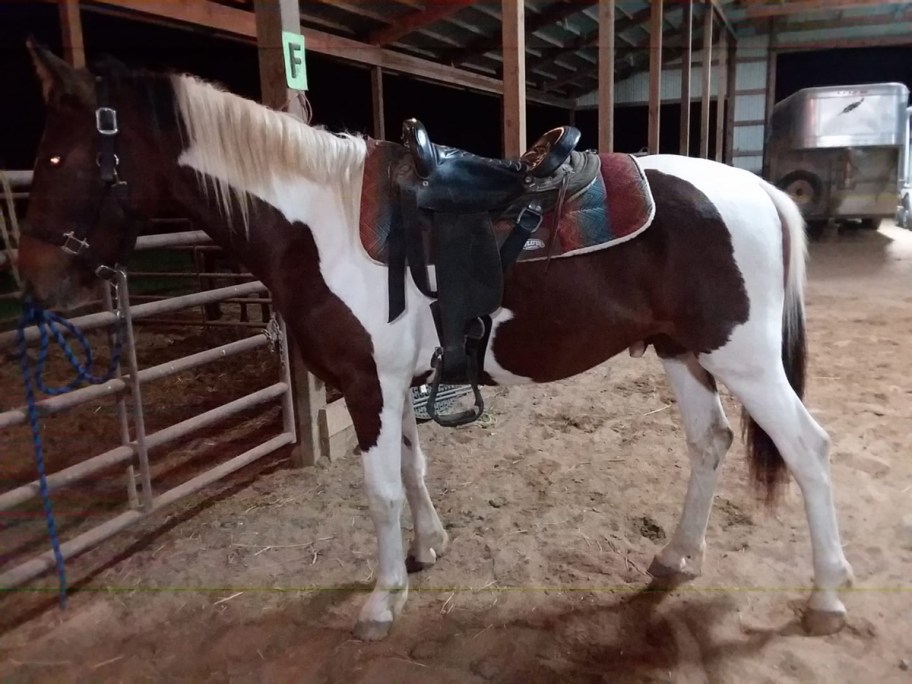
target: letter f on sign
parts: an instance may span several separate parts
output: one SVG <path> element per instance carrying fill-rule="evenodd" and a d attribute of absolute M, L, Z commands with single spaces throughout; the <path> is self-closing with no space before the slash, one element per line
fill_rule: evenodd
<path fill-rule="evenodd" d="M 303 35 L 290 32 L 282 31 L 282 39 L 287 87 L 291 89 L 303 91 L 307 89 L 307 79 L 305 59 L 305 41 Z"/>

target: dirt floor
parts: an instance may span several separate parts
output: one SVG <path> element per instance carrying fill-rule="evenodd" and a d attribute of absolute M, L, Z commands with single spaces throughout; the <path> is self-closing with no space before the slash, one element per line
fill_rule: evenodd
<path fill-rule="evenodd" d="M 486 392 L 491 410 L 482 423 L 453 431 L 426 424 L 420 428 L 430 463 L 428 487 L 452 538 L 449 552 L 435 567 L 413 578 L 407 607 L 387 641 L 367 644 L 354 640 L 350 631 L 373 576 L 373 538 L 356 456 L 297 471 L 278 453 L 131 529 L 66 565 L 74 591 L 67 611 L 57 609 L 53 576 L 0 598 L 0 682 L 676 682 L 912 682 L 912 457 L 912 234 L 885 225 L 880 231 L 836 234 L 812 245 L 808 315 L 811 351 L 807 404 L 833 437 L 833 469 L 840 523 L 858 585 L 844 596 L 850 614 L 847 628 L 830 638 L 806 638 L 796 624 L 811 578 L 810 548 L 799 492 L 793 483 L 782 507 L 768 515 L 748 488 L 741 444 L 729 455 L 711 522 L 704 576 L 670 594 L 648 593 L 645 569 L 677 521 L 688 473 L 684 441 L 673 399 L 652 352 L 643 359 L 620 358 L 565 383 Z M 149 391 L 153 429 L 264 385 L 277 370 L 266 351 L 245 360 L 190 374 Z M 154 459 L 156 488 L 174 486 L 206 464 L 239 452 L 278 428 L 278 412 L 267 408 L 227 431 L 209 431 Z M 46 420 L 52 470 L 117 443 L 116 423 L 108 403 L 83 417 Z M 116 470 L 111 477 L 54 494 L 65 536 L 124 507 L 123 476 Z M 47 547 L 38 505 L 0 519 L 1 569 Z M 3 489 L 34 477 L 27 433 L 17 431 L 1 436 Z M 147 337 L 142 363 L 157 362 L 194 348 L 203 336 L 183 333 Z M 0 374 L 0 409 L 18 403 L 16 365 L 7 360 Z M 725 395 L 726 408 L 737 430 L 739 408 Z"/>

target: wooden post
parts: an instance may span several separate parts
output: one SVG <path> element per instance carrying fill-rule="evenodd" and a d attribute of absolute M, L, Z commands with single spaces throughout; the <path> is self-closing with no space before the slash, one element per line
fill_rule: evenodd
<path fill-rule="evenodd" d="M 767 66 L 765 114 L 764 138 L 762 170 L 762 175 L 768 178 L 769 162 L 765 140 L 769 130 L 775 99 L 777 64 L 776 33 L 777 29 L 775 20 L 771 18 L 769 32 L 769 43 L 767 57 Z"/>
<path fill-rule="evenodd" d="M 527 148 L 526 130 L 526 103 L 524 2 L 520 0 L 502 0 L 502 42 L 503 64 L 503 142 L 504 158 L 518 158 Z"/>
<path fill-rule="evenodd" d="M 58 7 L 61 27 L 64 58 L 70 65 L 76 68 L 81 68 L 85 66 L 85 57 L 82 28 L 80 13 L 79 0 L 58 0 Z"/>
<path fill-rule="evenodd" d="M 613 152 L 614 146 L 614 76 L 615 54 L 615 22 L 616 0 L 599 0 L 598 7 L 598 132 L 598 140 L 597 149 L 603 153 Z"/>
<path fill-rule="evenodd" d="M 726 150 L 725 163 L 732 165 L 734 162 L 734 130 L 735 110 L 737 102 L 737 41 L 734 36 L 730 36 L 729 40 L 728 57 L 727 90 L 728 106 L 726 112 Z"/>
<path fill-rule="evenodd" d="M 726 72 L 727 48 L 727 33 L 724 26 L 720 26 L 718 58 L 718 78 L 717 87 L 715 141 L 715 160 L 721 162 L 724 158 L 724 139 L 725 111 L 727 95 L 727 76 Z"/>
<path fill-rule="evenodd" d="M 383 81 L 383 72 L 381 67 L 377 66 L 371 68 L 371 83 L 373 115 L 373 137 L 378 140 L 385 140 L 385 123 L 384 104 Z"/>
<path fill-rule="evenodd" d="M 648 150 L 651 155 L 659 153 L 660 133 L 661 94 L 662 51 L 663 23 L 663 0 L 652 0 L 651 5 L 649 48 L 650 63 L 649 94 L 649 107 Z"/>
<path fill-rule="evenodd" d="M 691 102 L 692 52 L 693 28 L 693 0 L 684 0 L 684 15 L 682 21 L 683 36 L 683 48 L 681 78 L 681 93 L 680 140 L 679 153 L 688 157 L 690 153 Z"/>
<path fill-rule="evenodd" d="M 261 96 L 264 104 L 277 109 L 283 108 L 288 103 L 288 112 L 303 117 L 303 111 L 293 91 L 288 89 L 286 82 L 282 38 L 282 30 L 299 33 L 301 29 L 298 0 L 258 0 L 254 2 L 259 63 Z M 298 441 L 292 450 L 291 458 L 294 465 L 298 467 L 314 464 L 320 455 L 320 437 L 318 425 L 319 412 L 326 406 L 325 388 L 320 380 L 310 374 L 304 365 L 296 343 L 290 330 L 287 343 L 294 398 L 296 426 Z"/>
<path fill-rule="evenodd" d="M 712 62 L 713 22 L 714 14 L 712 4 L 707 1 L 705 5 L 702 59 L 702 73 L 703 77 L 702 90 L 701 119 L 700 152 L 702 158 L 709 158 L 711 84 Z"/>

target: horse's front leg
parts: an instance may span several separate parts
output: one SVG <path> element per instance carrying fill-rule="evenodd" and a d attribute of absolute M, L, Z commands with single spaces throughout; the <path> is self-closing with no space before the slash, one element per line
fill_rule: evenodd
<path fill-rule="evenodd" d="M 426 460 L 420 444 L 415 413 L 410 392 L 404 404 L 402 444 L 402 474 L 413 522 L 414 535 L 407 560 L 407 568 L 409 572 L 416 572 L 430 567 L 445 553 L 448 543 L 448 535 L 441 523 L 425 484 Z"/>
<path fill-rule="evenodd" d="M 395 619 L 401 611 L 407 599 L 408 583 L 400 522 L 404 499 L 404 493 L 401 472 L 402 436 L 402 420 L 407 384 L 396 381 L 387 382 L 381 381 L 382 406 L 378 406 L 375 392 L 346 392 L 346 400 L 362 450 L 362 463 L 369 509 L 374 523 L 377 541 L 376 583 L 373 590 L 361 611 L 355 631 L 357 637 L 366 640 L 381 639 L 387 635 Z"/>

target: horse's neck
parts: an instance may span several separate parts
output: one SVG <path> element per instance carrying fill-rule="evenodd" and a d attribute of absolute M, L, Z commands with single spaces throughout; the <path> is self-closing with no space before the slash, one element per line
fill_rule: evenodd
<path fill-rule="evenodd" d="M 306 232 L 316 245 L 323 265 L 338 264 L 348 259 L 357 239 L 352 224 L 358 218 L 347 216 L 345 197 L 335 188 L 322 186 L 305 179 L 293 178 L 272 182 L 262 196 L 248 195 L 246 223 L 237 199 L 230 196 L 227 210 L 205 178 L 201 180 L 194 170 L 185 165 L 175 164 L 171 196 L 176 200 L 179 212 L 189 218 L 197 229 L 203 230 L 220 246 L 242 263 L 258 278 L 270 286 L 276 262 L 286 250 L 294 249 Z"/>

